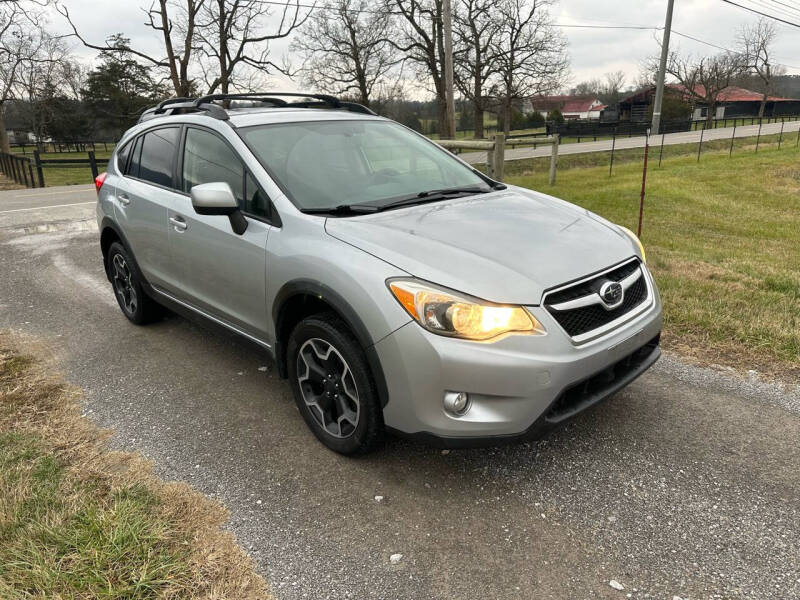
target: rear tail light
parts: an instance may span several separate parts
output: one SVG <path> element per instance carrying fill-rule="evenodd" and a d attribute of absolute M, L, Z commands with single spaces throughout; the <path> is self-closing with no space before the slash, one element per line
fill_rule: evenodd
<path fill-rule="evenodd" d="M 95 178 L 95 184 L 97 193 L 99 194 L 99 192 L 107 176 L 107 172 L 104 172 L 100 174 Z"/>

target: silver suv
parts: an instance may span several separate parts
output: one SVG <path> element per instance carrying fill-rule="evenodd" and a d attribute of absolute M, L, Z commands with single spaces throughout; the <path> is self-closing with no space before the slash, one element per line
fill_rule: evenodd
<path fill-rule="evenodd" d="M 300 413 L 319 441 L 341 454 L 363 453 L 377 446 L 387 430 L 446 446 L 474 446 L 536 437 L 626 386 L 656 361 L 662 320 L 660 299 L 636 235 L 587 211 L 547 195 L 495 182 L 428 139 L 363 107 L 322 95 L 265 93 L 169 100 L 146 112 L 117 146 L 106 173 L 98 177 L 97 213 L 104 265 L 124 315 L 138 325 L 157 319 L 163 306 L 201 316 L 262 346 L 273 356 L 280 375 L 289 380 Z"/>

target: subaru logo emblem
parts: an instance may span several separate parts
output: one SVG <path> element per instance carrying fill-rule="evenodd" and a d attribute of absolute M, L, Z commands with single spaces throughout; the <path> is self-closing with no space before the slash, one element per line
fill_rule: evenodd
<path fill-rule="evenodd" d="M 624 295 L 624 291 L 622 285 L 618 282 L 607 281 L 600 287 L 599 294 L 604 303 L 609 307 L 615 307 L 622 303 Z"/>

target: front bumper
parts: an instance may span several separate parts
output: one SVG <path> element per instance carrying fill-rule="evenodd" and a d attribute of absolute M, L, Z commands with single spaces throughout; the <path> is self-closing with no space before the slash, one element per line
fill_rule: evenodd
<path fill-rule="evenodd" d="M 399 434 L 421 438 L 432 444 L 449 447 L 480 446 L 540 437 L 544 432 L 619 391 L 653 365 L 660 355 L 658 344 L 662 324 L 661 305 L 656 287 L 652 284 L 653 298 L 649 308 L 632 320 L 602 337 L 580 345 L 575 344 L 542 307 L 528 308 L 548 331 L 545 336 L 510 336 L 492 343 L 480 343 L 437 336 L 426 331 L 415 322 L 409 323 L 381 341 L 374 347 L 384 368 L 390 399 L 384 410 L 384 420 L 387 427 Z M 471 407 L 465 415 L 457 417 L 443 411 L 442 399 L 446 391 L 464 391 L 470 394 Z"/>

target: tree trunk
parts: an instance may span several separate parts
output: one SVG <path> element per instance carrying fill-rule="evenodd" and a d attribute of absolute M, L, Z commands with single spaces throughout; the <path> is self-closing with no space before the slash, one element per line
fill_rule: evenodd
<path fill-rule="evenodd" d="M 10 141 L 5 125 L 5 107 L 0 103 L 0 152 L 6 153 L 10 153 Z"/>
<path fill-rule="evenodd" d="M 708 102 L 708 110 L 706 118 L 706 128 L 713 128 L 714 122 L 714 117 L 716 109 L 716 102 Z"/>
<path fill-rule="evenodd" d="M 503 109 L 503 127 L 504 133 L 507 139 L 510 132 L 511 110 L 511 98 L 505 98 L 503 104 L 502 111 Z"/>
<path fill-rule="evenodd" d="M 474 105 L 474 136 L 476 139 L 480 139 L 484 137 L 484 111 L 481 107 L 479 103 L 475 102 Z"/>
<path fill-rule="evenodd" d="M 759 109 L 758 117 L 763 118 L 767 101 L 767 94 L 764 94 L 764 95 L 760 104 Z"/>

